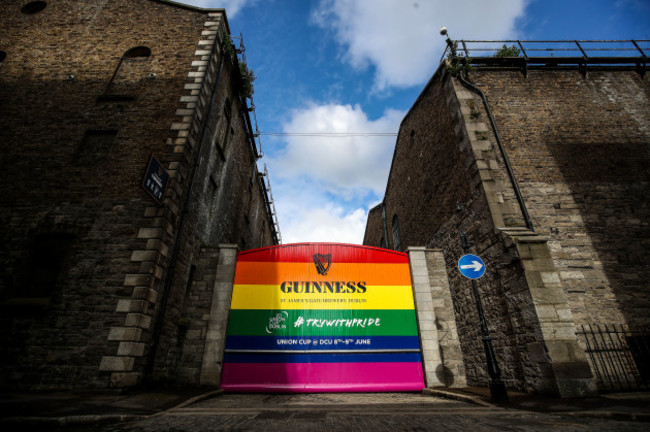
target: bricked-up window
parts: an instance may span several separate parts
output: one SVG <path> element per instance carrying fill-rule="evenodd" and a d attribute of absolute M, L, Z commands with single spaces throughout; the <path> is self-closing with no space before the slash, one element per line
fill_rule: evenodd
<path fill-rule="evenodd" d="M 226 98 L 223 109 L 223 113 L 219 120 L 217 127 L 216 141 L 217 147 L 222 157 L 225 161 L 225 156 L 231 137 L 234 133 L 234 132 L 231 126 L 232 114 L 232 99 Z"/>
<path fill-rule="evenodd" d="M 25 14 L 34 14 L 40 12 L 46 8 L 47 4 L 45 1 L 34 1 L 24 5 L 21 9 L 21 12 Z"/>
<path fill-rule="evenodd" d="M 72 235 L 64 233 L 53 233 L 39 236 L 35 239 L 28 270 L 28 280 L 23 292 L 15 293 L 15 297 L 28 298 L 49 298 L 55 290 L 58 282 L 60 281 L 66 270 L 67 259 L 70 253 L 75 237 Z"/>
<path fill-rule="evenodd" d="M 145 46 L 137 46 L 126 51 L 124 55 L 124 60 L 143 60 L 147 58 L 151 55 L 151 49 Z"/>
<path fill-rule="evenodd" d="M 394 249 L 398 251 L 402 250 L 401 236 L 399 224 L 399 220 L 397 215 L 394 215 L 392 222 L 393 237 L 394 243 Z"/>
<path fill-rule="evenodd" d="M 120 100 L 132 100 L 138 91 L 138 83 L 151 76 L 149 59 L 151 55 L 151 49 L 145 46 L 137 46 L 127 50 L 120 59 L 109 81 L 104 95 L 99 98 L 101 100 L 116 98 Z"/>
<path fill-rule="evenodd" d="M 87 130 L 84 135 L 83 139 L 77 150 L 75 160 L 79 163 L 84 164 L 95 163 L 105 158 L 109 153 L 112 148 L 117 134 L 117 130 Z"/>

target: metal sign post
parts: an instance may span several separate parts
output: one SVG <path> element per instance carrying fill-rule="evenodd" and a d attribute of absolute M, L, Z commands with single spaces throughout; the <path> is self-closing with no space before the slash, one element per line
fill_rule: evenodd
<path fill-rule="evenodd" d="M 472 284 L 473 295 L 476 302 L 480 323 L 483 341 L 487 362 L 487 370 L 490 378 L 489 383 L 489 387 L 492 401 L 497 402 L 508 402 L 508 395 L 505 385 L 501 379 L 501 371 L 497 362 L 487 324 L 485 318 L 477 285 L 477 280 L 484 275 L 486 268 L 484 263 L 477 255 L 466 254 L 458 260 L 458 268 L 462 275 L 470 279 Z M 461 240 L 466 253 L 469 248 L 469 244 L 465 232 L 461 232 Z"/>

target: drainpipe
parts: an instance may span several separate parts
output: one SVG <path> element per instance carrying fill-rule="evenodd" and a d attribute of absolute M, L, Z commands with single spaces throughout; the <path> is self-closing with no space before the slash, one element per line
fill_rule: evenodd
<path fill-rule="evenodd" d="M 217 75 L 210 99 L 210 104 L 207 113 L 192 171 L 189 189 L 182 210 L 181 216 L 172 254 L 170 260 L 169 270 L 164 282 L 161 303 L 161 309 L 154 324 L 151 348 L 144 371 L 144 376 L 149 376 L 153 372 L 157 350 L 159 345 L 165 315 L 172 282 L 174 276 L 182 239 L 187 219 L 188 211 L 193 195 L 197 172 L 199 167 L 206 132 L 208 129 L 208 122 L 213 113 L 216 93 L 219 85 L 225 57 L 225 53 L 222 51 Z M 215 50 L 218 43 L 218 38 L 215 38 L 214 46 Z"/>
<path fill-rule="evenodd" d="M 498 129 L 485 94 L 477 86 L 463 78 L 462 72 L 458 74 L 459 81 L 467 88 L 481 97 L 487 113 L 491 125 L 494 132 L 498 147 L 503 158 L 506 169 L 513 188 L 527 228 L 534 233 L 533 225 L 528 212 L 519 187 L 516 178 L 500 136 Z"/>

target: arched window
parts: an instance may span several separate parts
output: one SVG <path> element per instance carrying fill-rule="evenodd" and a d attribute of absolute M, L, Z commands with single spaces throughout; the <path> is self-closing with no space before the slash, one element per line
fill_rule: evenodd
<path fill-rule="evenodd" d="M 131 48 L 124 52 L 118 63 L 114 72 L 109 81 L 104 94 L 97 99 L 100 100 L 133 100 L 137 89 L 133 84 L 151 76 L 150 63 L 147 61 L 151 55 L 151 48 L 144 46 L 137 46 Z"/>
<path fill-rule="evenodd" d="M 26 4 L 21 8 L 21 12 L 25 14 L 34 14 L 39 12 L 45 9 L 47 5 L 48 4 L 44 1 L 33 1 L 31 2 Z"/>
<path fill-rule="evenodd" d="M 401 252 L 402 248 L 401 235 L 400 231 L 399 222 L 398 216 L 395 214 L 392 221 L 392 226 L 394 245 L 394 249 Z"/>
<path fill-rule="evenodd" d="M 151 54 L 151 49 L 145 46 L 138 46 L 130 49 L 125 52 L 123 56 L 124 59 L 143 59 L 148 58 Z"/>

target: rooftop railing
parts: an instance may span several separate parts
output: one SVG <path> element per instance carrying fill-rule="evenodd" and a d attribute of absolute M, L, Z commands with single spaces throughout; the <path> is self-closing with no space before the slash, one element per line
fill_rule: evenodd
<path fill-rule="evenodd" d="M 525 73 L 528 68 L 578 67 L 586 73 L 587 67 L 619 67 L 636 68 L 643 76 L 645 72 L 650 51 L 650 40 L 552 40 L 542 41 L 532 40 L 528 41 L 518 40 L 459 40 L 453 42 L 457 56 L 465 58 L 468 63 L 478 66 L 503 66 L 522 67 Z M 441 62 L 451 53 L 448 45 L 441 60 Z"/>

